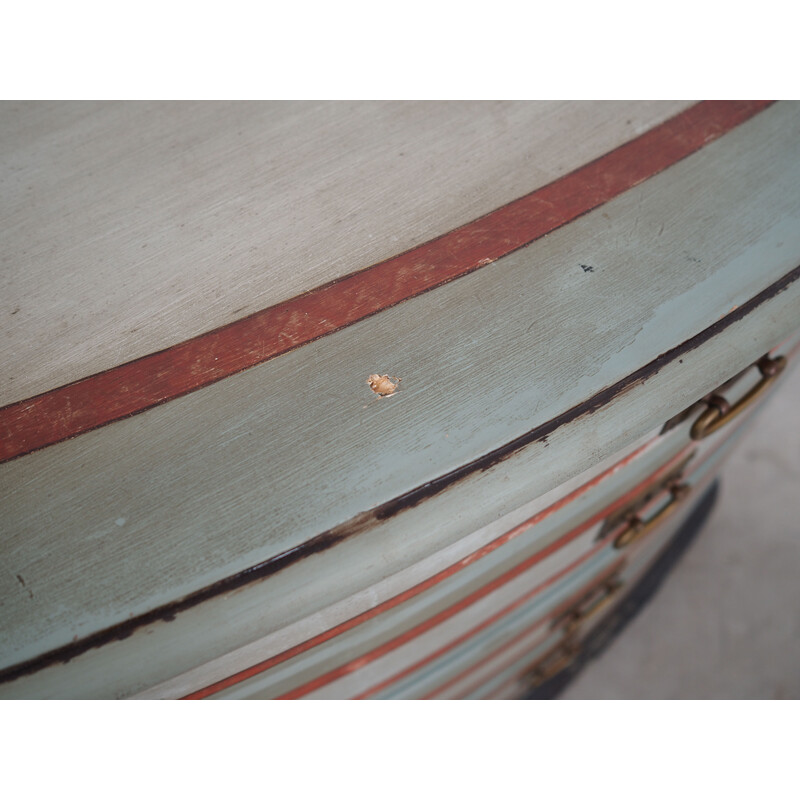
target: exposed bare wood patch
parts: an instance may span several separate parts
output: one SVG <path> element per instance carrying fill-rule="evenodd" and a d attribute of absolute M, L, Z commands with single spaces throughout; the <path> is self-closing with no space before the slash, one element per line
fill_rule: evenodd
<path fill-rule="evenodd" d="M 367 384 L 374 393 L 382 397 L 392 395 L 397 389 L 401 380 L 399 377 L 392 377 L 385 375 L 371 374 L 367 380 Z"/>

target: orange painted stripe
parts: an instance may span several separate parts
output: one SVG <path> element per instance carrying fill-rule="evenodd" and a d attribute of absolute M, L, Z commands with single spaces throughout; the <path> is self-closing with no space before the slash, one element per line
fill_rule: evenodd
<path fill-rule="evenodd" d="M 420 624 L 369 652 L 282 695 L 278 699 L 293 699 L 301 697 L 358 669 L 399 647 L 453 616 L 532 567 L 554 552 L 621 507 L 651 482 L 657 480 L 683 458 L 695 446 L 691 443 L 651 475 L 624 495 L 557 541 L 526 559 L 466 597 Z M 556 575 L 560 577 L 576 567 L 599 549 L 608 545 L 611 538 L 607 537 L 589 552 Z M 552 583 L 555 578 L 550 578 L 503 611 L 508 614 L 516 605 Z M 382 688 L 407 674 L 409 670 L 405 670 L 378 686 Z M 374 687 L 359 697 L 365 697 L 380 689 Z M 428 662 L 424 660 L 409 669 L 416 669 Z M 472 632 L 480 630 L 480 626 Z"/>
<path fill-rule="evenodd" d="M 329 640 L 420 594 L 510 541 L 534 525 L 539 523 L 633 461 L 656 440 L 652 440 L 645 443 L 592 479 L 541 511 L 452 565 L 399 594 L 352 618 L 310 639 L 217 682 L 187 695 L 184 699 L 202 699 L 243 681 Z M 562 539 L 560 544 L 566 544 L 568 540 Z"/>
<path fill-rule="evenodd" d="M 535 191 L 449 233 L 388 260 L 174 346 L 0 409 L 0 462 L 21 456 L 162 404 L 271 359 L 494 262 L 600 206 L 688 156 L 770 106 L 766 101 L 714 101 L 699 103 L 596 160 Z"/>
<path fill-rule="evenodd" d="M 639 549 L 647 538 L 629 550 L 602 573 L 587 584 L 581 587 L 569 598 L 563 601 L 554 609 L 495 650 L 489 655 L 475 663 L 421 699 L 431 699 L 493 659 L 545 623 L 557 620 L 564 615 L 577 601 L 593 591 L 620 569 L 622 564 L 630 557 L 631 553 Z M 600 551 L 612 541 L 613 535 L 609 534 L 590 551 L 559 573 L 562 577 L 574 569 L 594 554 Z M 464 697 L 489 682 L 516 660 L 523 658 L 519 656 L 504 663 L 489 676 L 472 685 L 461 693 Z M 422 667 L 435 657 L 430 657 L 405 671 L 403 677 Z M 448 646 L 439 651 L 436 657 L 453 648 Z M 388 685 L 401 678 L 390 678 L 384 685 Z M 362 699 L 368 695 L 366 693 L 354 699 Z M 552 579 L 548 579 L 547 583 L 538 588 L 542 588 L 550 583 Z M 374 694 L 376 690 L 369 690 L 369 694 Z M 483 625 L 473 631 L 478 632 Z M 629 492 L 625 498 L 631 497 Z"/>

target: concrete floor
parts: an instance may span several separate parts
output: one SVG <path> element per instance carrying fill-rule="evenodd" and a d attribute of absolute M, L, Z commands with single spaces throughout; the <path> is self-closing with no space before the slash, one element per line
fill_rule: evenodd
<path fill-rule="evenodd" d="M 563 699 L 771 699 L 800 698 L 800 367 L 796 363 L 748 429 L 722 471 L 720 497 L 708 523 L 650 602 L 601 657 L 590 663 L 564 694 Z"/>

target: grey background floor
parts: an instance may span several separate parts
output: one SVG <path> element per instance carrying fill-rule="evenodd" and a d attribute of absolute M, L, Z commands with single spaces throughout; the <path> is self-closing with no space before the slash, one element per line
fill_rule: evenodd
<path fill-rule="evenodd" d="M 566 699 L 771 699 L 800 698 L 800 367 L 795 364 L 773 396 L 766 402 L 722 470 L 720 495 L 708 523 L 654 597 L 602 656 L 590 663 L 562 696 Z"/>

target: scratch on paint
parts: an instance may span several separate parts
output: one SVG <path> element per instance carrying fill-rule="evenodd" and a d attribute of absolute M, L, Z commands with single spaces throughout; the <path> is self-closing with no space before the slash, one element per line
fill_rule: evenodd
<path fill-rule="evenodd" d="M 20 574 L 16 574 L 17 579 L 23 588 L 25 588 L 30 598 L 33 599 L 34 597 L 32 590 L 26 586 L 26 584 L 23 578 Z"/>

